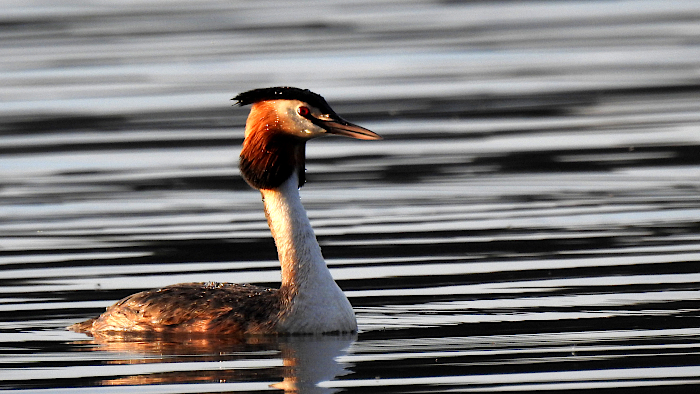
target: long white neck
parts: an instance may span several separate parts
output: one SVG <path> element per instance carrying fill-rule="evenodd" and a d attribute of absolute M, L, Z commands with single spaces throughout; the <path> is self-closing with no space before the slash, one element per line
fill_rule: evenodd
<path fill-rule="evenodd" d="M 281 265 L 282 285 L 280 289 L 282 296 L 282 308 L 278 317 L 277 328 L 280 332 L 297 333 L 355 332 L 357 327 L 353 310 L 347 298 L 334 281 L 327 267 L 309 220 L 300 200 L 297 175 L 295 171 L 292 176 L 275 189 L 261 189 L 267 220 L 276 244 Z"/>

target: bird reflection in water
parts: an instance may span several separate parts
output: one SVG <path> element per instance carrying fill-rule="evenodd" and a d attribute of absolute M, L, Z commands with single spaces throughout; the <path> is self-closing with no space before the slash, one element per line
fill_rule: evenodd
<path fill-rule="evenodd" d="M 118 377 L 102 380 L 102 385 L 138 385 L 196 383 L 242 384 L 251 389 L 257 384 L 258 389 L 270 387 L 282 390 L 286 393 L 335 393 L 337 389 L 321 387 L 317 384 L 348 374 L 347 365 L 337 362 L 338 358 L 345 355 L 348 349 L 356 339 L 356 334 L 325 336 L 311 335 L 289 336 L 249 336 L 238 338 L 226 338 L 210 336 L 180 335 L 136 335 L 132 333 L 110 333 L 96 336 L 90 339 L 74 342 L 92 351 L 116 353 L 114 357 L 103 363 L 111 365 L 131 365 L 144 364 L 144 369 L 135 374 L 129 369 Z M 146 368 L 146 364 L 160 364 L 182 363 L 182 367 Z M 215 368 L 209 363 L 216 363 Z"/>

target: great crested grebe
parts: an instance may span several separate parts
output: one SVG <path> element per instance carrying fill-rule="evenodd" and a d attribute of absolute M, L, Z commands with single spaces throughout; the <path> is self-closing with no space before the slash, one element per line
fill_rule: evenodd
<path fill-rule="evenodd" d="M 255 334 L 289 333 L 312 334 L 354 332 L 358 328 L 351 304 L 331 276 L 306 213 L 300 201 L 299 190 L 305 180 L 305 144 L 309 139 L 328 134 L 337 134 L 359 139 L 374 140 L 382 137 L 366 129 L 345 121 L 332 110 L 323 97 L 310 91 L 289 87 L 272 87 L 244 92 L 234 98 L 239 106 L 253 104 L 247 120 L 239 165 L 241 173 L 248 183 L 261 192 L 268 224 L 277 247 L 282 279 L 280 289 L 270 289 L 256 286 L 225 283 L 184 283 L 138 293 L 125 298 L 110 307 L 101 316 L 70 326 L 72 330 L 91 334 L 112 332 L 159 333 Z"/>

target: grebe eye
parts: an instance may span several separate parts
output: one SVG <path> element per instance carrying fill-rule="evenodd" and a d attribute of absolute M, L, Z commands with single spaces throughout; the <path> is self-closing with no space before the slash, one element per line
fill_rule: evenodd
<path fill-rule="evenodd" d="M 308 115 L 309 115 L 310 111 L 308 107 L 304 106 L 300 106 L 297 110 L 298 114 L 304 117 Z"/>

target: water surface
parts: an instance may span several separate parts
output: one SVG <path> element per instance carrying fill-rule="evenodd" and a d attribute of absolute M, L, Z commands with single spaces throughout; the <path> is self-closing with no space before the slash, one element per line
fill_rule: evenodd
<path fill-rule="evenodd" d="M 698 386 L 700 373 L 700 270 L 700 100 L 699 4 L 692 2 L 310 2 L 133 2 L 126 4 L 78 2 L 61 5 L 41 1 L 2 5 L 0 81 L 0 389 L 15 392 L 131 392 L 164 393 L 289 391 L 314 392 L 444 392 L 608 389 L 635 392 Z M 247 89 L 278 85 L 301 86 L 323 94 L 339 114 L 384 136 L 382 142 L 325 138 L 308 143 L 307 182 L 301 193 L 331 271 L 353 304 L 361 331 L 355 336 L 316 338 L 204 338 L 200 337 L 92 338 L 64 330 L 133 292 L 180 282 L 224 281 L 277 286 L 280 272 L 258 193 L 247 186 L 235 168 L 247 110 L 231 106 L 230 97 Z"/>

